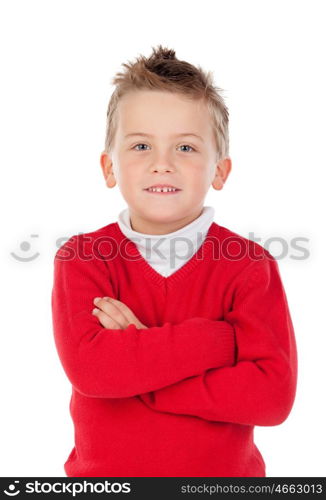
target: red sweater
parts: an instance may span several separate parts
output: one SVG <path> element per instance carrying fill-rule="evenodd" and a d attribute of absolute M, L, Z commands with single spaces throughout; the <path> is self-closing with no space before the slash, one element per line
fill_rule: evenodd
<path fill-rule="evenodd" d="M 140 254 L 134 242 L 124 236 L 116 222 L 90 233 L 74 235 L 57 251 L 54 261 L 54 282 L 52 294 L 52 312 L 55 344 L 65 372 L 72 385 L 70 409 L 75 431 L 75 444 L 63 467 L 68 477 L 225 477 L 266 476 L 265 462 L 254 442 L 254 426 L 272 426 L 281 424 L 289 415 L 295 398 L 297 378 L 297 353 L 294 332 L 287 301 L 276 260 L 261 246 L 213 222 L 201 247 L 182 267 L 166 278 L 155 271 Z M 121 330 L 103 328 L 97 317 L 92 314 L 93 298 L 109 296 L 124 302 L 148 329 L 138 329 L 132 324 Z"/>

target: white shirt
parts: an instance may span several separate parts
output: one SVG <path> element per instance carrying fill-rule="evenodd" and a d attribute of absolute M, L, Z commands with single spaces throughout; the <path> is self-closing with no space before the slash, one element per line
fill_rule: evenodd
<path fill-rule="evenodd" d="M 169 276 L 184 265 L 197 251 L 205 239 L 210 226 L 214 220 L 215 212 L 214 207 L 209 206 L 205 206 L 200 216 L 189 224 L 178 230 L 167 234 L 158 235 L 145 234 L 132 230 L 130 221 L 129 208 L 122 210 L 118 216 L 118 224 L 121 230 L 126 237 L 135 243 L 138 250 L 145 260 L 160 274 L 165 277 Z"/>

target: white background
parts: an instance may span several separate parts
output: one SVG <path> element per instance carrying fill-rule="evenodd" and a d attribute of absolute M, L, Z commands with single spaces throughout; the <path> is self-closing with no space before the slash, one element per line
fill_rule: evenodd
<path fill-rule="evenodd" d="M 272 237 L 281 237 L 290 246 L 287 255 L 278 261 L 296 333 L 299 367 L 297 394 L 291 414 L 281 426 L 255 427 L 255 441 L 265 460 L 267 476 L 325 476 L 325 292 L 325 226 L 324 219 L 325 167 L 325 22 L 323 1 L 233 1 L 123 1 L 16 1 L 1 1 L 0 16 L 1 76 L 1 213 L 2 217 L 1 288 L 1 476 L 65 476 L 63 465 L 73 446 L 73 427 L 69 412 L 71 387 L 58 358 L 52 333 L 51 302 L 53 260 L 59 239 L 94 230 L 115 221 L 118 213 L 126 206 L 117 186 L 110 191 L 105 185 L 99 161 L 104 144 L 106 108 L 113 89 L 110 82 L 123 63 L 151 53 L 151 47 L 161 43 L 175 50 L 177 57 L 213 71 L 216 85 L 224 89 L 224 97 L 230 113 L 230 153 L 233 169 L 222 191 L 209 190 L 205 204 L 215 206 L 215 221 L 247 237 L 251 231 L 264 242 Z M 290 247 L 294 237 L 307 238 L 308 258 L 301 260 L 292 259 L 300 253 Z M 278 243 L 268 248 L 275 257 L 282 251 Z M 16 257 L 31 257 L 38 252 L 39 256 L 27 263 Z M 29 249 L 19 247 L 23 241 L 31 244 Z"/>

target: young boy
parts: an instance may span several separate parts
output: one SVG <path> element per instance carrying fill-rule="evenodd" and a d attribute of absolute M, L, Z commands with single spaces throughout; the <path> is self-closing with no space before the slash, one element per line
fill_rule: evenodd
<path fill-rule="evenodd" d="M 65 372 L 72 385 L 70 409 L 75 431 L 75 445 L 64 465 L 67 476 L 108 477 L 196 477 L 266 476 L 265 462 L 254 442 L 254 426 L 280 425 L 289 415 L 295 398 L 297 378 L 297 354 L 295 337 L 287 301 L 276 260 L 262 246 L 214 222 L 214 209 L 203 205 L 209 187 L 221 190 L 232 168 L 228 153 L 228 110 L 209 74 L 176 58 L 175 52 L 159 45 L 149 58 L 140 57 L 112 80 L 116 87 L 108 106 L 105 150 L 101 156 L 101 166 L 108 188 L 118 185 L 128 207 L 119 214 L 118 220 L 90 233 L 74 235 L 55 254 L 52 307 L 55 343 Z"/>

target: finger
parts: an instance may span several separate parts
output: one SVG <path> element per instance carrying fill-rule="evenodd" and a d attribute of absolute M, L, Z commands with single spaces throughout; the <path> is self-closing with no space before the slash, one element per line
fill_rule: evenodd
<path fill-rule="evenodd" d="M 122 328 L 119 323 L 118 323 L 112 318 L 107 314 L 99 309 L 95 308 L 92 312 L 98 319 L 100 323 L 104 328 L 111 329 L 122 329 Z"/>
<path fill-rule="evenodd" d="M 94 303 L 96 307 L 103 311 L 116 321 L 120 326 L 121 328 L 125 328 L 127 327 L 129 323 L 127 319 L 121 311 L 120 309 L 119 309 L 110 301 L 100 298 L 97 302 L 94 298 Z"/>
<path fill-rule="evenodd" d="M 125 304 L 122 302 L 114 298 L 110 297 L 104 297 L 104 299 L 108 300 L 108 302 L 113 304 L 123 315 L 128 321 L 128 323 L 131 323 L 135 321 L 137 322 L 138 320 L 131 309 Z"/>

